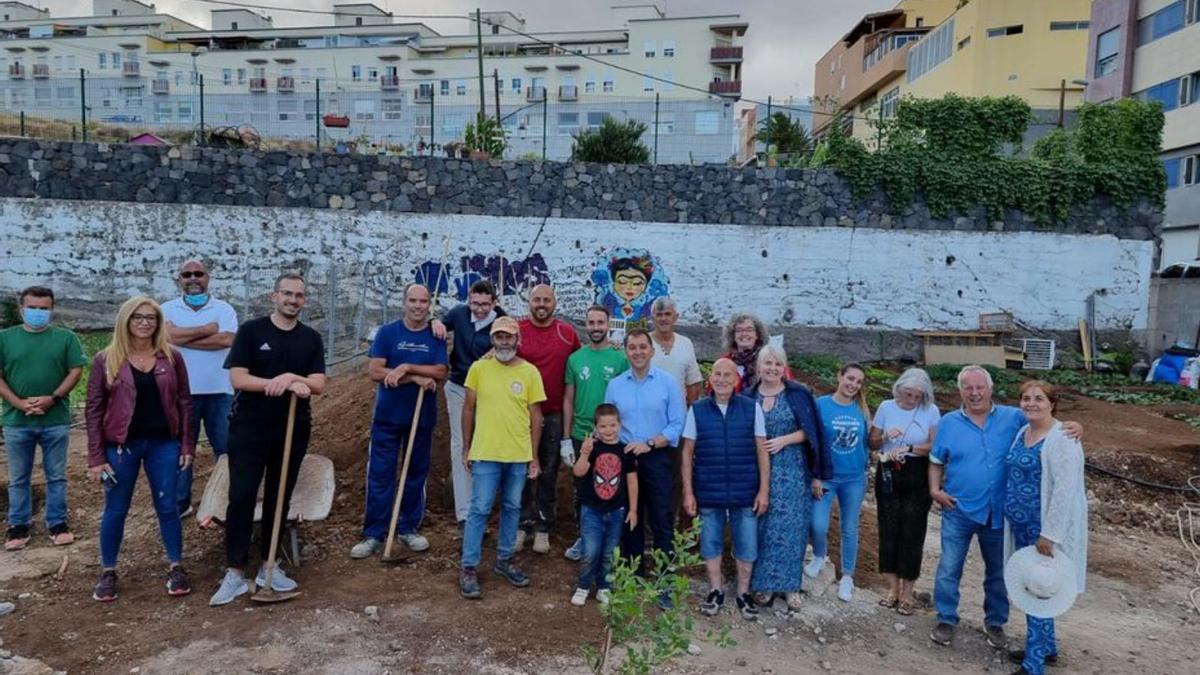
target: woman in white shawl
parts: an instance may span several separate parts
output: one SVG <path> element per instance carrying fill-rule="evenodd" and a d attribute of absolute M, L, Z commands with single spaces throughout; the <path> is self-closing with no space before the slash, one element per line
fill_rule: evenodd
<path fill-rule="evenodd" d="M 1087 534 L 1087 509 L 1084 485 L 1084 456 L 1079 442 L 1064 435 L 1061 424 L 1054 416 L 1058 399 L 1055 389 L 1044 381 L 1025 382 L 1020 389 L 1020 405 L 1028 423 L 1019 433 L 1006 457 L 1005 541 L 1006 559 L 1018 549 L 1033 545 L 1041 555 L 1052 557 L 1058 552 L 1066 555 L 1075 566 L 1078 592 L 1083 593 L 1086 568 Z M 1056 664 L 1058 657 L 1053 620 L 1027 616 L 1027 636 L 1025 649 L 1013 651 L 1009 656 L 1022 665 L 1016 674 L 1042 675 L 1046 664 Z"/>

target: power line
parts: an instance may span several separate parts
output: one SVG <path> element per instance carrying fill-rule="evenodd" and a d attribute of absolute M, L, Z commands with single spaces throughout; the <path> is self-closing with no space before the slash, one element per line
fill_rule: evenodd
<path fill-rule="evenodd" d="M 257 9 L 269 11 L 327 16 L 334 15 L 360 17 L 371 17 L 380 18 L 381 14 L 371 13 L 359 13 L 329 10 L 290 8 L 253 3 L 235 2 L 228 0 L 190 0 L 194 2 L 227 6 L 245 9 Z M 438 15 L 434 14 L 420 15 L 399 15 L 390 13 L 386 15 L 390 18 L 443 20 L 464 19 L 470 18 L 463 15 Z"/>

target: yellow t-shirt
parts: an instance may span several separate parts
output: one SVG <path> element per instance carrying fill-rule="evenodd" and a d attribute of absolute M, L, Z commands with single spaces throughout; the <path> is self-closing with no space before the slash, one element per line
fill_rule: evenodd
<path fill-rule="evenodd" d="M 529 406 L 547 400 L 540 373 L 532 364 L 526 362 L 513 366 L 505 365 L 494 358 L 477 360 L 470 368 L 465 381 L 465 387 L 475 392 L 476 398 L 474 433 L 469 455 L 470 460 L 477 460 L 514 463 L 532 461 L 532 440 L 530 430 Z"/>

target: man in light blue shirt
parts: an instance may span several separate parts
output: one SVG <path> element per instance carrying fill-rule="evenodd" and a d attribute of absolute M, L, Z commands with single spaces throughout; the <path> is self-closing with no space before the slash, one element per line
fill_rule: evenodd
<path fill-rule="evenodd" d="M 645 553 L 644 523 L 649 521 L 655 549 L 670 553 L 674 528 L 672 502 L 675 477 L 673 458 L 684 426 L 685 408 L 682 386 L 668 373 L 650 364 L 655 351 L 649 333 L 642 328 L 628 330 L 624 339 L 625 352 L 630 368 L 608 383 L 604 402 L 614 404 L 620 413 L 621 423 L 620 439 L 625 445 L 625 452 L 637 455 L 640 505 L 643 514 L 634 530 L 624 530 L 621 550 L 626 557 L 641 556 Z"/>

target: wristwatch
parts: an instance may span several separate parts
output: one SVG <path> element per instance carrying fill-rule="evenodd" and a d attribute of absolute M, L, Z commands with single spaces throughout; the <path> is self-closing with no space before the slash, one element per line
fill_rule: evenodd
<path fill-rule="evenodd" d="M 646 445 L 651 449 L 656 449 L 656 438 L 651 438 L 646 441 Z"/>

